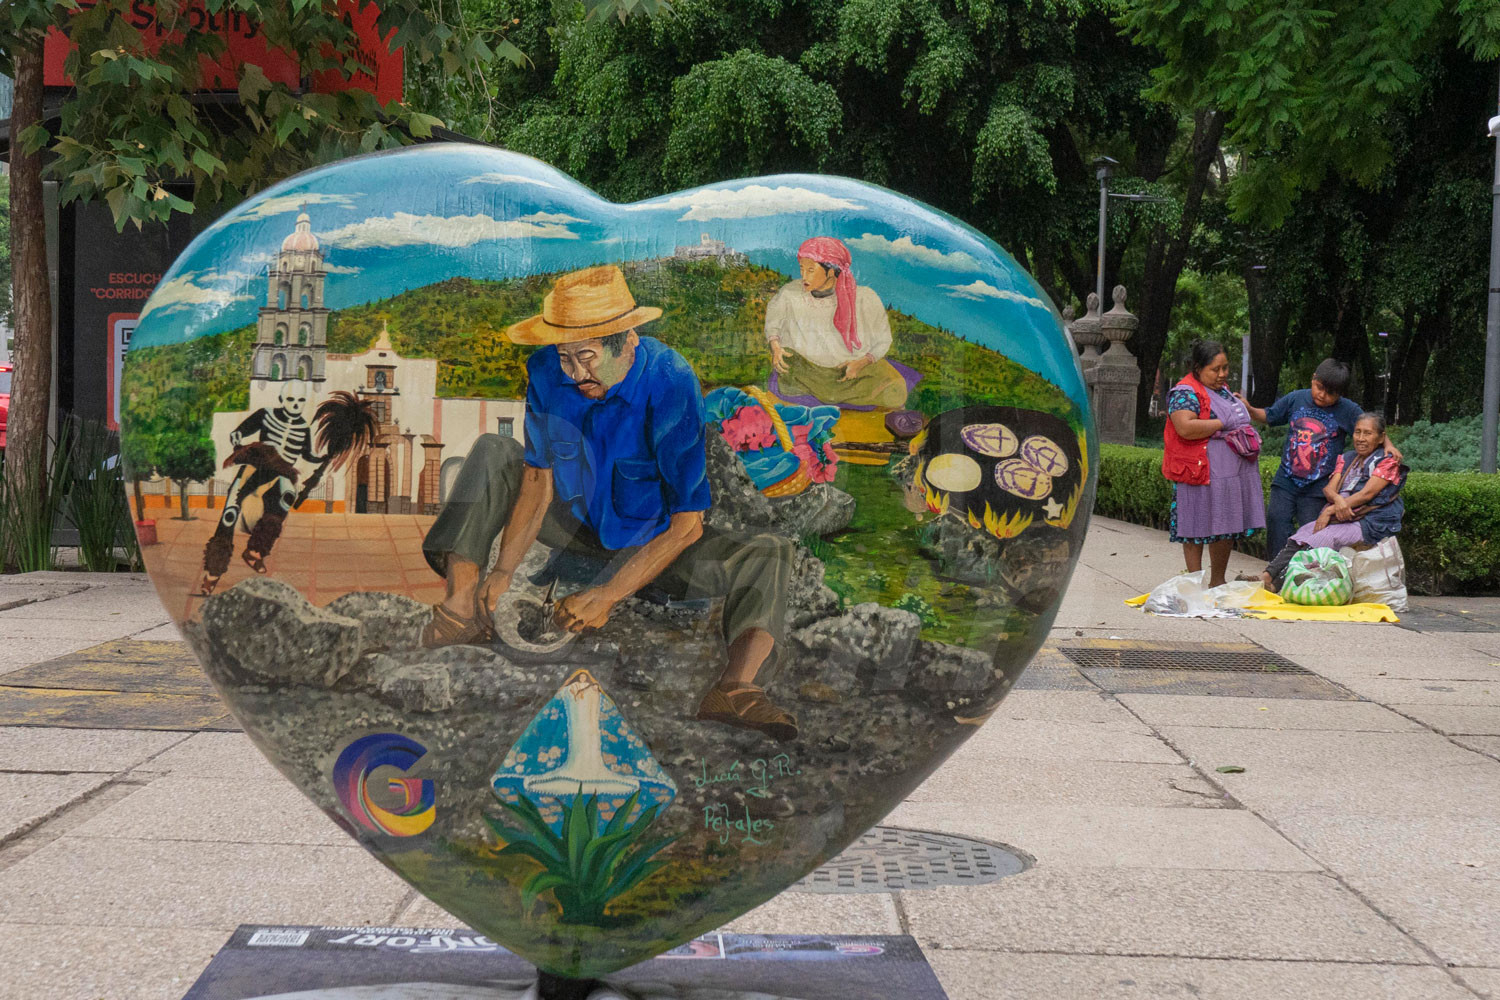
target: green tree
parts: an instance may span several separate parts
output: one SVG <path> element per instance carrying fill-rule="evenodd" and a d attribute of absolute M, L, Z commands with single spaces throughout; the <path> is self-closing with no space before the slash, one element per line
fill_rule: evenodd
<path fill-rule="evenodd" d="M 202 62 L 220 58 L 227 44 L 219 31 L 185 31 L 194 16 L 240 17 L 256 23 L 269 46 L 295 57 L 304 79 L 330 73 L 347 81 L 361 70 L 356 34 L 338 2 L 223 0 L 102 0 L 56 3 L 45 0 L 17 0 L 0 6 L 0 69 L 15 80 L 15 103 L 11 123 L 11 204 L 16 365 L 8 436 L 8 476 L 42 462 L 50 402 L 52 344 L 41 187 L 44 150 L 64 203 L 80 198 L 104 200 L 120 226 L 166 220 L 171 214 L 230 203 L 313 164 L 427 137 L 440 120 L 406 103 L 381 104 L 362 88 L 326 94 L 269 80 L 259 66 L 236 66 L 239 108 L 198 99 Z M 437 65 L 447 77 L 461 78 L 491 67 L 498 59 L 525 60 L 505 38 L 504 29 L 470 30 L 445 0 L 384 0 L 377 28 L 415 66 Z M 53 26 L 64 28 L 75 46 L 65 65 L 76 86 L 62 99 L 58 128 L 48 132 L 42 115 L 44 31 Z M 141 28 L 143 11 L 155 11 L 151 23 Z"/>
<path fill-rule="evenodd" d="M 213 443 L 189 430 L 173 427 L 161 430 L 157 435 L 155 468 L 163 477 L 177 482 L 180 504 L 180 520 L 190 520 L 188 493 L 190 483 L 203 481 L 213 476 L 216 467 Z"/>

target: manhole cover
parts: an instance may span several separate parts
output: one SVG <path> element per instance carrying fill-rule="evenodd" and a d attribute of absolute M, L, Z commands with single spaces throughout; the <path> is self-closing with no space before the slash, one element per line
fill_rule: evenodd
<path fill-rule="evenodd" d="M 965 886 L 989 883 L 1021 872 L 1028 866 L 1021 856 L 998 845 L 956 836 L 887 827 L 874 827 L 843 853 L 791 887 L 793 891 L 827 893 L 869 893 L 931 888 L 938 886 Z"/>
<path fill-rule="evenodd" d="M 1240 673 L 1310 675 L 1310 671 L 1292 661 L 1252 643 L 1175 644 L 1134 640 L 1086 640 L 1058 645 L 1059 652 L 1083 668 L 1231 672 Z"/>

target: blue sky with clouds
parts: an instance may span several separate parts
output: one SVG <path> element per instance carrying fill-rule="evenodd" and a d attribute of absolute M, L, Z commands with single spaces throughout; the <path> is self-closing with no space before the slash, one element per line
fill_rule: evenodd
<path fill-rule="evenodd" d="M 808 175 L 783 175 L 722 183 L 630 205 L 613 205 L 539 160 L 474 144 L 435 144 L 348 160 L 298 175 L 243 203 L 207 229 L 180 256 L 144 307 L 132 347 L 170 344 L 251 324 L 265 299 L 267 267 L 301 211 L 307 210 L 330 267 L 324 300 L 333 310 L 356 305 L 457 276 L 487 280 L 662 256 L 706 233 L 761 264 L 794 276 L 797 245 L 810 236 L 836 235 L 850 247 L 856 280 L 874 289 L 887 305 L 994 349 L 1049 379 L 1086 408 L 1085 392 L 1075 355 L 1055 310 L 1034 280 L 999 246 L 951 217 L 881 188 L 842 178 Z"/>

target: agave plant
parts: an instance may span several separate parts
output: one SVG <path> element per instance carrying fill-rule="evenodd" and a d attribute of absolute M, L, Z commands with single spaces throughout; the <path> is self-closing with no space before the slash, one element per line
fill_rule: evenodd
<path fill-rule="evenodd" d="M 583 796 L 581 788 L 564 815 L 560 834 L 555 834 L 534 803 L 522 796 L 515 804 L 498 798 L 519 829 L 486 815 L 486 821 L 505 845 L 500 856 L 524 856 L 542 865 L 522 886 L 523 908 L 528 912 L 538 897 L 550 890 L 561 908 L 561 923 L 603 926 L 605 906 L 669 863 L 651 858 L 675 840 L 676 836 L 646 840 L 644 834 L 657 817 L 660 806 L 648 807 L 633 824 L 626 822 L 638 803 L 639 792 L 632 794 L 600 831 L 598 795 Z"/>

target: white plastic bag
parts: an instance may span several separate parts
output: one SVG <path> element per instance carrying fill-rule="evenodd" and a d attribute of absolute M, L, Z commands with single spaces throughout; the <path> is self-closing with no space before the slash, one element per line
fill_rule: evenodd
<path fill-rule="evenodd" d="M 1209 571 L 1202 570 L 1175 577 L 1153 589 L 1143 607 L 1145 611 L 1159 616 L 1205 618 L 1241 617 L 1242 611 L 1259 587 L 1259 583 L 1233 581 L 1216 588 L 1205 587 Z"/>
<path fill-rule="evenodd" d="M 1404 560 L 1397 538 L 1393 536 L 1362 552 L 1347 548 L 1340 551 L 1352 561 L 1353 601 L 1357 603 L 1382 603 L 1398 613 L 1408 611 L 1408 593 L 1405 584 Z"/>

